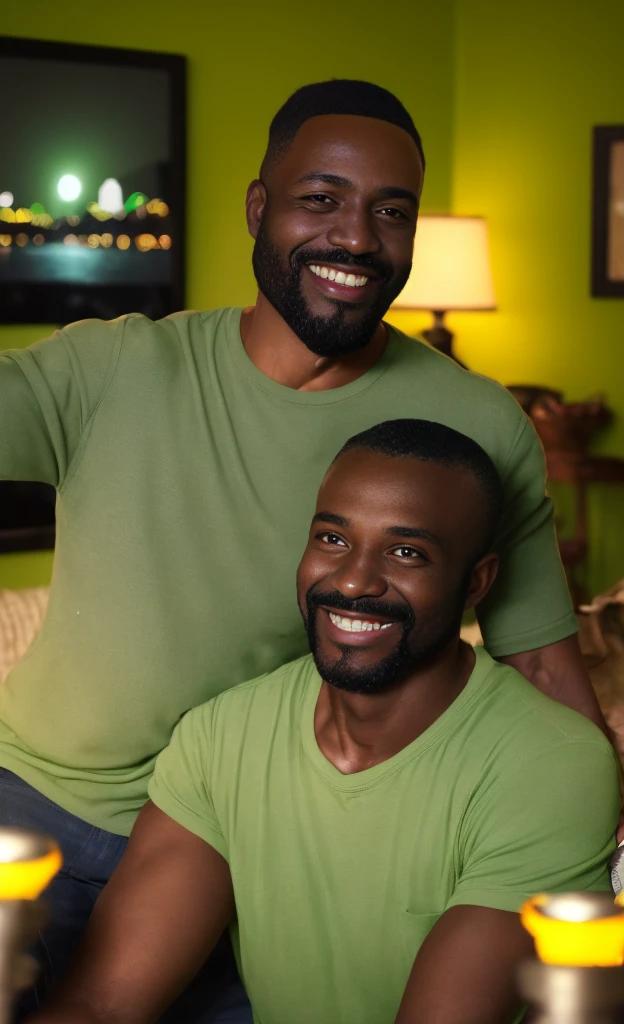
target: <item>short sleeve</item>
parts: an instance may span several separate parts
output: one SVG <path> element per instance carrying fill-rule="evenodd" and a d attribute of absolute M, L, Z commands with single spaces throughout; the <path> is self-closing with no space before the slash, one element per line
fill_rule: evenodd
<path fill-rule="evenodd" d="M 606 742 L 565 741 L 518 768 L 477 795 L 465 818 L 461 837 L 462 861 L 458 883 L 447 906 L 469 904 L 516 912 L 523 902 L 535 893 L 580 890 L 608 891 L 609 887 L 608 861 L 613 851 L 620 804 L 615 756 Z"/>
<path fill-rule="evenodd" d="M 188 830 L 203 839 L 216 849 L 224 858 L 228 857 L 227 845 L 217 819 L 211 794 L 212 720 L 215 700 L 188 711 L 174 730 L 170 743 L 157 758 L 154 773 L 148 785 L 148 797 L 168 816 Z"/>
<path fill-rule="evenodd" d="M 556 539 L 552 502 L 545 489 L 546 472 L 543 450 L 533 427 L 525 415 L 503 476 L 505 495 L 502 524 L 496 547 L 500 560 L 498 577 L 490 592 L 480 605 L 477 613 L 486 649 L 495 657 L 515 654 L 555 643 L 577 632 L 578 626 L 574 613 Z"/>
<path fill-rule="evenodd" d="M 57 332 L 51 337 L 24 350 L 0 352 L 0 479 L 7 480 L 44 482 L 62 488 L 89 424 L 112 378 L 123 334 L 125 319 L 108 322 L 95 320 L 81 321 Z"/>

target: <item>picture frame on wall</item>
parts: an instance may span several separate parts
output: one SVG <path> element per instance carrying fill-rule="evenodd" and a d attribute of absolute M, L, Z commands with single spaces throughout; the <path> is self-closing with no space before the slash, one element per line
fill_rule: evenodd
<path fill-rule="evenodd" d="M 156 320 L 185 307 L 186 135 L 186 57 L 175 54 L 0 36 L 0 94 L 11 98 L 7 108 L 10 125 L 0 164 L 0 325 L 35 324 L 60 326 L 91 317 L 109 320 L 134 311 Z M 53 549 L 55 542 L 55 490 L 44 483 L 0 481 L 0 554 Z"/>
<path fill-rule="evenodd" d="M 184 308 L 186 168 L 186 57 L 176 54 L 0 36 L 0 96 L 10 96 L 11 131 L 0 160 L 0 324 L 34 323 L 63 325 L 86 318 L 112 319 L 136 311 L 156 320 Z"/>
<path fill-rule="evenodd" d="M 594 126 L 593 135 L 593 184 L 591 293 L 595 297 L 624 298 L 624 125 Z"/>

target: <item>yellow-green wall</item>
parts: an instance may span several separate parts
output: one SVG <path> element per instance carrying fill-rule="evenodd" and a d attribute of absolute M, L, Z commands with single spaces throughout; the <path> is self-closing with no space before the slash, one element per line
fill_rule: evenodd
<path fill-rule="evenodd" d="M 181 0 L 175 3 L 108 0 L 105 11 L 70 0 L 55 4 L 33 0 L 3 12 L 3 32 L 15 35 L 181 52 L 189 57 L 189 224 L 187 305 L 204 308 L 251 301 L 254 291 L 243 212 L 244 193 L 259 164 L 271 115 L 290 91 L 305 82 L 332 76 L 369 78 L 396 91 L 412 112 L 424 138 L 429 163 L 423 208 L 427 211 L 485 214 L 489 220 L 499 312 L 451 317 L 460 355 L 474 368 L 504 382 L 535 382 L 561 388 L 573 399 L 604 390 L 619 419 L 600 442 L 603 450 L 624 455 L 624 393 L 620 333 L 624 333 L 624 301 L 589 299 L 590 165 L 591 125 L 624 122 L 624 64 L 620 58 L 624 5 L 618 0 L 571 4 L 566 0 L 397 0 L 381 8 L 372 0 L 313 12 L 308 5 L 287 2 L 212 4 Z M 592 493 L 592 557 L 589 588 L 600 589 L 624 574 L 624 543 L 620 541 L 624 494 L 602 486 Z M 0 559 L 0 586 L 43 581 L 49 573 L 50 557 L 34 554 Z M 0 328 L 0 348 L 30 343 L 46 332 L 38 327 Z M 396 323 L 415 332 L 428 318 L 395 313 Z"/>
<path fill-rule="evenodd" d="M 591 134 L 593 124 L 624 123 L 624 4 L 619 0 L 594 0 L 590 3 L 562 0 L 457 0 L 453 177 L 453 208 L 456 213 L 476 213 L 488 216 L 499 311 L 493 314 L 455 316 L 459 353 L 471 366 L 505 383 L 530 382 L 561 388 L 570 399 L 581 399 L 604 391 L 617 419 L 599 440 L 595 449 L 624 456 L 624 300 L 590 298 Z M 593 486 L 590 507 L 592 553 L 587 580 L 590 591 L 601 590 L 624 576 L 624 486 Z"/>
<path fill-rule="evenodd" d="M 447 209 L 450 201 L 453 91 L 453 0 L 411 0 L 400 5 L 400 15 L 390 17 L 374 0 L 315 9 L 308 4 L 284 0 L 213 3 L 196 0 L 178 0 L 173 4 L 149 0 L 108 0 L 104 6 L 75 0 L 30 0 L 3 8 L 2 32 L 10 35 L 182 53 L 188 56 L 188 306 L 195 309 L 253 302 L 254 286 L 244 215 L 246 185 L 257 173 L 272 115 L 294 89 L 308 82 L 333 77 L 357 77 L 376 81 L 396 92 L 411 110 L 425 139 L 430 169 L 424 200 L 427 209 Z M 49 580 L 51 556 L 34 553 L 0 558 L 0 586 L 32 585 Z M 49 333 L 45 327 L 0 327 L 0 349 L 26 345 Z"/>

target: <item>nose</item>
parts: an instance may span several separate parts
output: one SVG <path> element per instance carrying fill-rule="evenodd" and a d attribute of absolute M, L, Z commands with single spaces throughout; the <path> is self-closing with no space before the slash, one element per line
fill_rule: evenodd
<path fill-rule="evenodd" d="M 337 566 L 332 577 L 333 587 L 350 600 L 362 597 L 367 596 L 382 597 L 388 589 L 387 582 L 380 569 L 377 560 L 363 553 L 359 554 L 352 553 L 340 561 L 340 566 Z"/>
<path fill-rule="evenodd" d="M 365 205 L 355 202 L 346 204 L 337 210 L 335 218 L 328 233 L 328 241 L 332 246 L 342 248 L 354 255 L 360 255 L 379 252 L 381 248 L 381 242 L 377 234 L 375 222 L 373 216 Z"/>

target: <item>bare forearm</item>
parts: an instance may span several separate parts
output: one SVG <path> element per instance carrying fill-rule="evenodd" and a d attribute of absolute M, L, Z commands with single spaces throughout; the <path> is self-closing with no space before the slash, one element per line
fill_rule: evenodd
<path fill-rule="evenodd" d="M 414 963 L 395 1024 L 509 1024 L 516 1018 L 520 1008 L 515 981 L 518 964 L 532 953 L 531 938 L 522 928 L 517 914 L 471 906 L 457 906 L 445 912 L 423 943 Z"/>
<path fill-rule="evenodd" d="M 514 667 L 541 691 L 549 697 L 576 710 L 594 722 L 608 736 L 608 730 L 584 664 L 576 635 L 558 642 L 535 650 L 498 658 L 500 662 Z"/>

